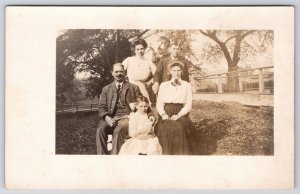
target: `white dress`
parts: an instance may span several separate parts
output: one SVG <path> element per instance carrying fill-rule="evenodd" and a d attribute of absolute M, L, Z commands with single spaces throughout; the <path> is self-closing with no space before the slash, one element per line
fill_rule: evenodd
<path fill-rule="evenodd" d="M 124 65 L 124 69 L 127 70 L 127 74 L 129 81 L 130 82 L 139 86 L 139 88 L 143 96 L 145 96 L 149 101 L 150 103 L 149 95 L 147 89 L 145 85 L 145 81 L 148 79 L 151 74 L 154 75 L 156 68 L 155 64 L 151 61 L 144 58 L 140 58 L 135 56 L 133 56 L 125 59 L 122 63 Z"/>
<path fill-rule="evenodd" d="M 150 121 L 147 114 L 142 114 L 138 112 L 134 113 L 130 113 L 129 118 L 129 135 L 131 138 L 125 141 L 125 142 L 122 146 L 119 153 L 121 155 L 137 155 L 141 154 L 146 155 L 158 155 L 162 154 L 162 149 L 159 143 L 158 138 L 151 134 L 149 134 L 153 129 L 152 123 Z"/>

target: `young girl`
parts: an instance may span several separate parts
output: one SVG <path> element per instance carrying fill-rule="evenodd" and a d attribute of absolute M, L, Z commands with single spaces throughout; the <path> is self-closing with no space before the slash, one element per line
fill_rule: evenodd
<path fill-rule="evenodd" d="M 134 113 L 130 113 L 129 118 L 129 136 L 132 137 L 123 144 L 119 153 L 121 155 L 130 155 L 128 154 L 137 155 L 157 155 L 162 154 L 162 149 L 158 141 L 158 139 L 154 134 L 153 130 L 155 122 L 155 119 L 150 119 L 148 114 L 149 106 L 149 100 L 145 97 L 139 97 L 137 100 L 136 107 L 137 111 Z"/>

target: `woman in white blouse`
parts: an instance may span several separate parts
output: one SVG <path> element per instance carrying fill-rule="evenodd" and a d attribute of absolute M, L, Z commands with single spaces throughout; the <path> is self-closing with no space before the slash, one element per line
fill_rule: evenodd
<path fill-rule="evenodd" d="M 193 125 L 188 115 L 192 107 L 192 89 L 191 84 L 181 79 L 183 64 L 177 61 L 170 64 L 170 68 L 171 80 L 162 83 L 159 90 L 158 95 L 156 106 L 158 112 L 161 118 L 157 125 L 156 132 L 164 154 L 171 155 L 183 155 L 190 154 L 189 147 L 188 136 L 194 129 Z"/>
<path fill-rule="evenodd" d="M 144 54 L 146 47 L 147 49 L 147 44 L 145 40 L 141 39 L 140 39 L 134 42 L 134 44 L 135 56 L 132 56 L 125 59 L 122 63 L 124 66 L 124 68 L 127 72 L 128 80 L 132 83 L 138 85 L 141 92 L 143 96 L 145 96 L 149 101 L 150 103 L 149 92 L 148 94 L 147 86 L 151 84 L 153 81 L 152 79 L 148 79 L 155 74 L 156 68 L 155 64 L 151 61 L 144 58 Z M 151 107 L 151 102 L 150 105 Z"/>

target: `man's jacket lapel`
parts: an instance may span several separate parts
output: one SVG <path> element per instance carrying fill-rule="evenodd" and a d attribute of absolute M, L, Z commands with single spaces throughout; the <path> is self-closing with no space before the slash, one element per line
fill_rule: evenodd
<path fill-rule="evenodd" d="M 112 113 L 116 105 L 117 101 L 117 91 L 116 87 L 115 82 L 112 82 L 110 85 L 110 90 L 112 90 L 112 97 L 108 100 L 111 100 L 111 113 Z"/>
<path fill-rule="evenodd" d="M 127 98 L 127 94 L 129 87 L 129 82 L 124 82 L 123 85 L 123 91 L 122 91 L 125 98 L 126 105 L 130 104 L 129 103 L 128 99 Z"/>

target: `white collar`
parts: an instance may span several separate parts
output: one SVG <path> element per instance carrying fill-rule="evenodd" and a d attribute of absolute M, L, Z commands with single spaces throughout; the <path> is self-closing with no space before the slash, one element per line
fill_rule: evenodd
<path fill-rule="evenodd" d="M 170 81 L 170 82 L 174 82 L 175 79 L 173 77 Z M 180 78 L 178 79 L 177 80 L 181 83 L 182 83 L 182 79 Z"/>
<path fill-rule="evenodd" d="M 124 81 L 120 83 L 115 82 L 116 87 L 117 89 L 118 85 L 121 85 L 122 88 L 122 86 L 124 82 Z"/>

